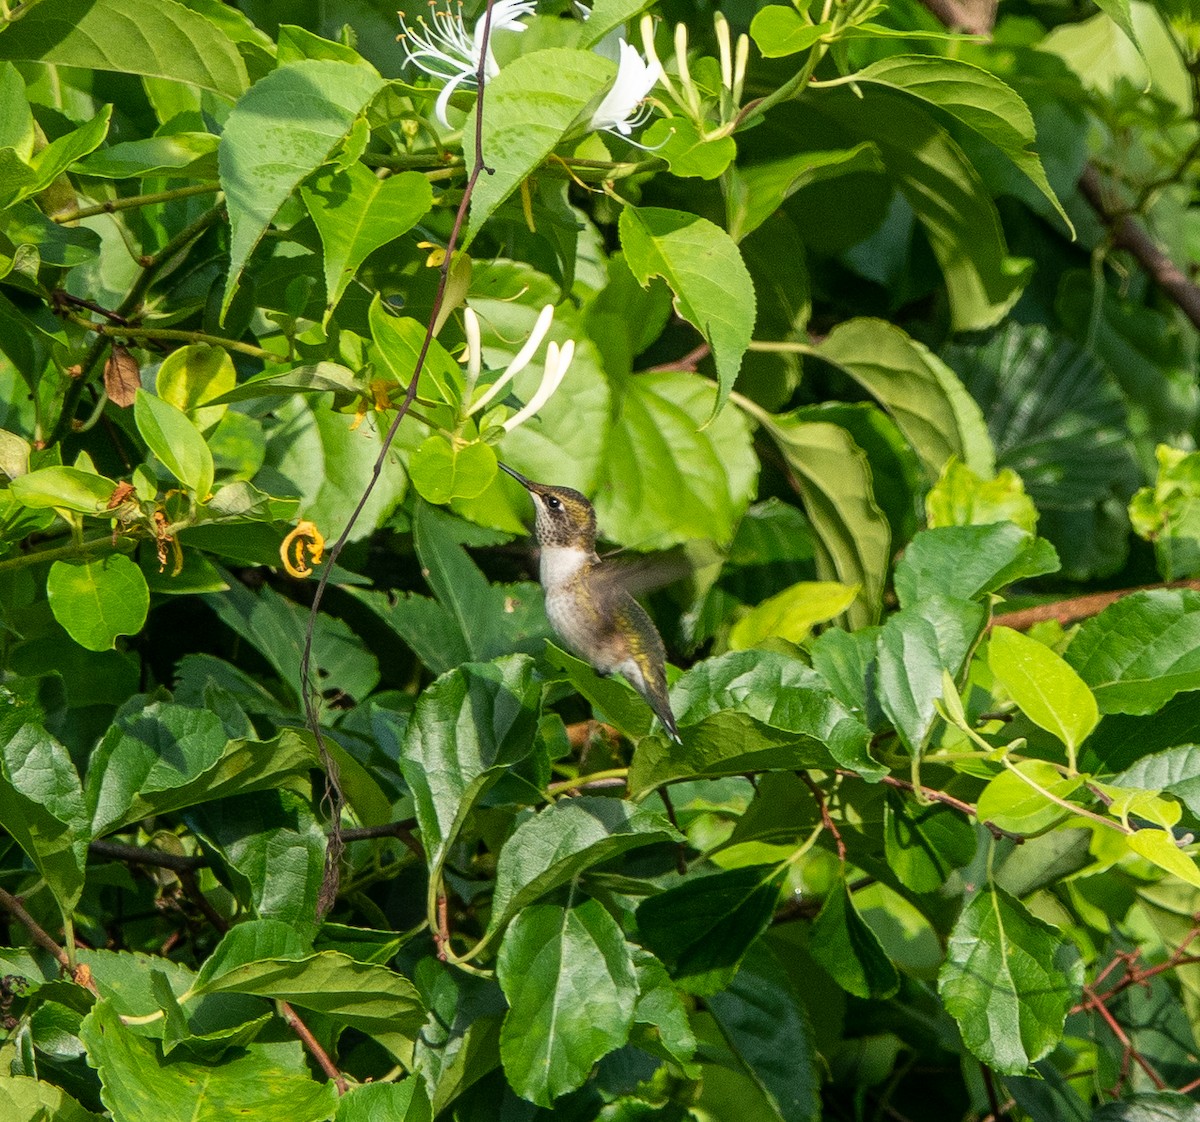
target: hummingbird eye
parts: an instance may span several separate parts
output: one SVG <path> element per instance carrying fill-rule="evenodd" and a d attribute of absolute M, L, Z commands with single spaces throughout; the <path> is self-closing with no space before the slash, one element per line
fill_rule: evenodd
<path fill-rule="evenodd" d="M 546 497 L 546 503 L 549 509 L 553 511 L 563 510 L 562 501 L 555 496 L 550 495 Z"/>

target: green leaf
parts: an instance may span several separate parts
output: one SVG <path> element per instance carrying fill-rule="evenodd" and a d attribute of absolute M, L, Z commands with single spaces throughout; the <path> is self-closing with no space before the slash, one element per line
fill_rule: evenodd
<path fill-rule="evenodd" d="M 101 1099 L 115 1118 L 123 1122 L 151 1118 L 164 1122 L 225 1122 L 242 1114 L 266 1122 L 326 1122 L 336 1108 L 337 1096 L 333 1083 L 316 1083 L 308 1073 L 300 1043 L 287 1047 L 254 1044 L 216 1063 L 204 1063 L 173 1055 L 164 1059 L 160 1045 L 126 1027 L 110 1001 L 99 1001 L 82 1023 L 79 1034 L 91 1065 L 97 1069 L 101 1083 Z"/>
<path fill-rule="evenodd" d="M 683 840 L 661 812 L 619 800 L 588 795 L 553 803 L 518 826 L 499 853 L 488 934 L 503 928 L 518 911 L 577 877 L 587 869 L 639 847 Z"/>
<path fill-rule="evenodd" d="M 946 464 L 938 481 L 925 497 L 926 519 L 930 528 L 958 525 L 988 525 L 1000 522 L 1011 522 L 1031 533 L 1035 531 L 1038 519 L 1037 508 L 1025 492 L 1022 480 L 1012 469 L 1004 468 L 992 479 L 983 479 L 965 464 L 951 458 Z"/>
<path fill-rule="evenodd" d="M 983 416 L 952 370 L 922 345 L 899 328 L 882 320 L 859 318 L 838 325 L 815 350 L 820 357 L 842 369 L 880 402 L 917 454 L 930 481 L 936 480 L 949 459 L 957 457 L 978 473 L 990 477 L 994 472 L 993 452 Z"/>
<path fill-rule="evenodd" d="M 312 937 L 317 926 L 317 897 L 324 873 L 327 842 L 324 830 L 308 803 L 286 791 L 265 791 L 249 795 L 233 795 L 192 810 L 186 821 L 208 849 L 215 851 L 241 899 L 248 902 L 258 917 L 281 920 Z"/>
<path fill-rule="evenodd" d="M 1082 625 L 1064 656 L 1092 691 L 1102 713 L 1150 714 L 1157 710 L 1178 693 L 1200 688 L 1200 593 L 1185 589 L 1171 590 L 1164 589 L 1134 593 L 1121 599 Z"/>
<path fill-rule="evenodd" d="M 94 836 L 98 837 L 141 818 L 237 794 L 287 786 L 309 793 L 309 772 L 318 759 L 310 737 L 295 730 L 287 729 L 271 740 L 227 739 L 217 713 L 156 701 L 121 714 L 97 747 L 90 762 L 85 790 Z"/>
<path fill-rule="evenodd" d="M 795 8 L 778 5 L 768 5 L 757 11 L 751 22 L 750 34 L 764 58 L 779 58 L 807 50 L 833 29 L 833 25 L 827 22 L 815 24 L 803 18 Z"/>
<path fill-rule="evenodd" d="M 855 601 L 858 589 L 833 582 L 800 582 L 757 605 L 735 623 L 730 632 L 728 642 L 730 649 L 737 650 L 753 647 L 770 638 L 781 638 L 794 644 L 800 644 L 809 636 L 813 627 L 841 615 Z"/>
<path fill-rule="evenodd" d="M 288 397 L 297 393 L 323 393 L 330 392 L 356 395 L 363 389 L 354 374 L 344 366 L 331 362 L 320 362 L 312 365 L 299 366 L 281 373 L 262 375 L 242 383 L 229 391 L 206 401 L 207 406 L 215 406 L 265 397 Z"/>
<path fill-rule="evenodd" d="M 356 429 L 354 417 L 332 411 L 327 401 L 295 396 L 273 411 L 278 425 L 269 432 L 266 462 L 273 474 L 272 491 L 287 490 L 279 484 L 279 477 L 291 485 L 291 494 L 300 498 L 297 516 L 314 522 L 332 539 L 360 500 L 365 482 L 371 476 L 387 426 L 372 426 L 371 430 Z M 361 540 L 383 523 L 404 497 L 409 479 L 393 444 L 393 454 L 385 458 L 380 477 L 352 531 L 349 542 Z M 403 445 L 406 437 L 403 426 L 396 444 Z"/>
<path fill-rule="evenodd" d="M 943 672 L 957 680 L 987 620 L 986 608 L 969 601 L 954 599 L 934 593 L 890 616 L 879 634 L 877 682 L 880 705 L 891 721 L 905 746 L 912 755 L 918 756 L 924 751 L 937 717 L 936 703 L 943 698 Z"/>
<path fill-rule="evenodd" d="M 432 1122 L 432 1110 L 424 1084 L 417 1078 L 410 1077 L 399 1083 L 358 1084 L 339 1100 L 335 1122 L 378 1122 L 381 1118 L 391 1122 Z"/>
<path fill-rule="evenodd" d="M 785 459 L 817 536 L 818 576 L 860 588 L 858 601 L 846 615 L 854 627 L 866 626 L 879 618 L 890 547 L 890 526 L 874 499 L 870 468 L 865 455 L 841 426 L 806 418 L 820 415 L 814 411 L 802 411 L 786 416 L 761 415 L 759 419 Z"/>
<path fill-rule="evenodd" d="M 360 266 L 372 252 L 407 233 L 432 207 L 432 187 L 425 175 L 414 171 L 403 172 L 385 179 L 379 179 L 362 164 L 355 162 L 347 170 L 324 169 L 301 192 L 304 202 L 317 227 L 323 246 L 327 321 Z"/>
<path fill-rule="evenodd" d="M 919 605 L 927 596 L 940 594 L 958 599 L 980 599 L 1018 580 L 1053 572 L 1058 568 L 1057 557 L 1050 544 L 1011 523 L 998 523 L 993 525 L 940 527 L 917 534 L 896 566 L 894 580 L 898 599 L 903 607 Z"/>
<path fill-rule="evenodd" d="M 424 441 L 410 457 L 409 470 L 413 485 L 422 498 L 431 503 L 444 504 L 456 498 L 476 498 L 490 486 L 498 471 L 496 455 L 489 445 L 477 442 L 458 444 L 439 434 L 433 434 Z"/>
<path fill-rule="evenodd" d="M 297 702 L 303 695 L 300 668 L 308 622 L 308 609 L 282 596 L 268 585 L 254 592 L 241 582 L 231 578 L 225 591 L 208 595 L 205 600 L 225 624 L 259 650 L 291 690 Z M 313 673 L 322 688 L 362 701 L 378 683 L 380 673 L 377 659 L 345 621 L 322 613 L 318 615 L 313 636 Z"/>
<path fill-rule="evenodd" d="M 939 973 L 938 988 L 945 1007 L 958 1023 L 967 1047 L 980 1061 L 1005 1074 L 1024 1074 L 1032 1063 L 1048 1054 L 1062 1038 L 1064 1021 L 1082 982 L 1082 964 L 1056 929 L 1030 913 L 1020 902 L 996 887 L 981 889 L 967 902 L 951 934 L 946 959 Z"/>
<path fill-rule="evenodd" d="M 53 894 L 65 919 L 71 915 L 83 891 L 90 825 L 79 777 L 65 748 L 39 725 L 25 722 L 0 749 L 0 817 L 6 831 L 26 853 Z"/>
<path fill-rule="evenodd" d="M 660 158 L 666 160 L 673 174 L 680 177 L 694 177 L 706 180 L 712 180 L 723 174 L 738 154 L 735 140 L 729 136 L 710 139 L 704 137 L 697 126 L 685 116 L 657 119 L 641 138 L 641 142 Z"/>
<path fill-rule="evenodd" d="M 1200 887 L 1200 870 L 1195 859 L 1181 852 L 1171 830 L 1152 828 L 1138 829 L 1126 839 L 1131 850 L 1193 887 Z"/>
<path fill-rule="evenodd" d="M 1089 1122 L 1196 1122 L 1197 1112 L 1195 1101 L 1187 1095 L 1174 1092 L 1140 1093 L 1119 1102 L 1107 1102 L 1100 1105 L 1090 1117 Z M 1106 11 L 1116 7 L 1116 0 L 1098 0 L 1098 6 Z"/>
<path fill-rule="evenodd" d="M 643 942 L 665 966 L 678 985 L 689 992 L 708 997 L 723 989 L 734 975 L 744 955 L 769 924 L 778 904 L 787 868 L 776 865 L 755 865 L 689 878 L 679 884 L 643 901 L 637 909 L 637 923 Z"/>
<path fill-rule="evenodd" d="M 1039 156 L 1033 148 L 1037 138 L 1033 117 L 1022 98 L 1007 84 L 987 70 L 957 59 L 912 55 L 893 55 L 854 72 L 854 83 L 872 83 L 902 91 L 948 113 L 1001 150 L 1051 204 L 1073 237 L 1074 226 L 1049 184 Z"/>
<path fill-rule="evenodd" d="M 507 63 L 487 84 L 486 109 L 482 142 L 491 175 L 481 176 L 472 195 L 465 249 L 495 210 L 543 163 L 589 104 L 597 101 L 616 73 L 613 62 L 591 52 L 556 48 L 524 54 Z M 463 126 L 462 151 L 472 153 L 475 145 L 475 114 L 470 114 Z"/>
<path fill-rule="evenodd" d="M 629 790 L 636 798 L 673 779 L 741 774 L 750 771 L 839 766 L 851 768 L 868 778 L 876 778 L 882 770 L 867 752 L 870 731 L 830 693 L 822 677 L 803 663 L 774 652 L 754 650 L 728 653 L 699 663 L 679 679 L 672 691 L 672 701 L 684 742 L 682 747 L 660 736 L 648 736 L 638 744 L 629 772 Z"/>
<path fill-rule="evenodd" d="M 1099 714 L 1095 697 L 1083 680 L 1067 662 L 1043 644 L 1009 628 L 996 626 L 991 633 L 988 649 L 988 665 L 997 679 L 1008 691 L 1022 712 L 1040 727 L 1053 734 L 1066 745 L 1069 759 L 1074 760 L 1079 746 L 1098 724 Z"/>
<path fill-rule="evenodd" d="M 884 170 L 875 144 L 864 142 L 853 147 L 826 151 L 806 151 L 778 159 L 765 160 L 729 169 L 730 189 L 726 204 L 729 234 L 739 243 L 775 213 L 786 199 L 802 188 L 825 180 L 862 173 L 881 174 Z"/>
<path fill-rule="evenodd" d="M 282 205 L 305 178 L 318 168 L 349 134 L 355 122 L 384 85 L 371 67 L 330 60 L 305 60 L 280 67 L 255 84 L 236 104 L 226 123 L 219 149 L 220 177 L 231 224 L 230 264 L 220 311 L 225 318 L 247 260 Z"/>
<path fill-rule="evenodd" d="M 626 206 L 621 212 L 619 227 L 621 244 L 627 262 L 636 279 L 645 287 L 652 277 L 662 277 L 673 291 L 675 311 L 700 331 L 714 352 L 719 390 L 712 414 L 719 412 L 731 391 L 752 336 L 756 310 L 753 282 L 733 239 L 710 221 L 686 212 L 658 208 Z"/>
<path fill-rule="evenodd" d="M 78 161 L 75 170 L 82 174 L 102 178 L 121 179 L 163 174 L 185 175 L 191 178 L 216 181 L 217 177 L 216 155 L 220 137 L 207 132 L 180 132 L 113 144 Z"/>
<path fill-rule="evenodd" d="M 25 1075 L 1 1075 L 0 1080 L 0 1114 L 9 1122 L 102 1122 L 101 1117 L 80 1106 L 76 1100 L 54 1084 Z"/>
<path fill-rule="evenodd" d="M 899 987 L 899 976 L 876 936 L 859 915 L 844 880 L 839 880 L 832 887 L 813 925 L 809 945 L 810 954 L 844 990 L 862 999 L 885 999 L 894 995 Z"/>
<path fill-rule="evenodd" d="M 95 150 L 103 141 L 108 129 L 112 111 L 112 106 L 104 106 L 96 116 L 80 127 L 53 140 L 30 158 L 32 177 L 19 173 L 0 189 L 0 205 L 6 208 L 17 202 L 42 192 L 79 159 Z M 9 230 L 8 237 L 16 242 L 19 237 Z M 0 54 L 4 47 L 0 43 Z"/>
<path fill-rule="evenodd" d="M 144 574 L 134 562 L 122 554 L 114 554 L 98 560 L 54 561 L 47 578 L 47 597 L 53 615 L 77 643 L 91 651 L 103 651 L 115 648 L 119 636 L 137 634 L 146 622 L 150 602 L 149 591 Z"/>
<path fill-rule="evenodd" d="M 185 413 L 174 405 L 139 388 L 134 403 L 135 420 L 139 431 L 151 451 L 174 476 L 202 502 L 208 498 L 212 490 L 214 467 L 211 453 L 201 433 Z"/>
<path fill-rule="evenodd" d="M 1149 791 L 1158 791 L 1178 798 L 1196 818 L 1200 818 L 1200 747 L 1195 744 L 1184 744 L 1146 755 L 1123 771 L 1112 777 L 1110 781 L 1114 786 L 1139 788 Z"/>
<path fill-rule="evenodd" d="M 706 1004 L 732 1052 L 771 1106 L 770 1118 L 785 1122 L 819 1122 L 822 1116 L 816 1041 L 805 1007 L 783 966 L 761 940 L 750 949 L 740 970 L 726 989 L 707 998 Z"/>
<path fill-rule="evenodd" d="M 12 21 L 0 38 L 0 59 L 160 77 L 208 89 L 233 101 L 249 85 L 245 67 L 233 42 L 210 21 L 175 0 L 143 0 L 133 12 L 122 0 L 56 0 L 49 4 L 27 5 L 21 19 Z"/>
<path fill-rule="evenodd" d="M 1200 454 L 1189 453 L 1160 444 L 1155 451 L 1158 470 L 1153 486 L 1140 488 L 1129 503 L 1129 514 L 1134 530 L 1140 537 L 1153 543 L 1160 573 L 1168 581 L 1193 577 L 1200 569 Z"/>
<path fill-rule="evenodd" d="M 672 983 L 663 965 L 651 954 L 638 946 L 634 951 L 634 962 L 637 973 L 638 998 L 635 1007 L 631 1043 L 656 1056 L 673 1061 L 688 1070 L 697 1042 L 688 1020 L 687 1009 L 678 990 Z"/>
<path fill-rule="evenodd" d="M 608 538 L 640 550 L 661 549 L 697 539 L 729 542 L 754 493 L 758 469 L 747 424 L 737 411 L 727 409 L 705 426 L 711 410 L 711 387 L 696 377 L 677 373 L 644 374 L 630 381 L 620 400 L 620 413 L 612 427 L 595 494 L 598 521 Z"/>
<path fill-rule="evenodd" d="M 164 359 L 156 375 L 155 386 L 157 396 L 188 416 L 202 432 L 214 427 L 226 411 L 224 405 L 206 405 L 214 398 L 228 393 L 236 384 L 236 371 L 232 360 L 224 348 L 202 344 L 193 344 L 174 351 Z"/>
<path fill-rule="evenodd" d="M 832 121 L 842 144 L 873 141 L 888 172 L 920 222 L 944 276 L 949 298 L 952 330 L 984 329 L 998 322 L 1017 300 L 1029 279 L 1033 263 L 1009 256 L 996 209 L 981 179 L 963 152 L 931 117 L 903 95 L 870 86 L 856 95 L 838 90 L 823 91 L 821 96 L 796 107 L 792 113 L 810 113 Z M 821 136 L 817 147 L 830 147 Z"/>
<path fill-rule="evenodd" d="M 69 466 L 57 465 L 38 469 L 13 479 L 9 486 L 14 497 L 22 504 L 33 509 L 60 508 L 86 514 L 97 515 L 105 512 L 117 486 L 115 482 L 96 473 Z"/>
<path fill-rule="evenodd" d="M 392 1033 L 413 1036 L 423 1021 L 425 1011 L 415 986 L 406 978 L 382 965 L 360 962 L 340 952 L 324 951 L 313 954 L 258 958 L 237 964 L 235 955 L 222 955 L 221 970 L 202 970 L 192 991 L 192 996 L 220 993 L 243 993 L 279 1000 L 326 1015 L 370 1034 Z"/>
<path fill-rule="evenodd" d="M 555 1098 L 584 1084 L 597 1060 L 625 1043 L 632 1024 L 636 994 L 636 978 L 629 945 L 614 918 L 595 900 L 576 902 L 573 891 L 566 907 L 544 904 L 524 909 L 510 925 L 500 949 L 496 972 L 510 1007 L 501 1030 L 500 1053 L 510 1086 L 522 1097 L 547 1107 Z"/>
<path fill-rule="evenodd" d="M 977 805 L 979 821 L 992 822 L 1003 829 L 1032 834 L 1044 830 L 1070 813 L 1047 795 L 1067 800 L 1081 785 L 1081 778 L 1064 776 L 1051 763 L 1041 760 L 1022 760 L 993 778 L 980 794 Z"/>
<path fill-rule="evenodd" d="M 632 687 L 620 676 L 600 677 L 588 663 L 562 650 L 551 642 L 547 642 L 543 656 L 548 665 L 562 674 L 566 682 L 591 703 L 598 719 L 611 724 L 629 739 L 636 742 L 648 733 L 653 722 L 653 713 Z"/>
<path fill-rule="evenodd" d="M 407 728 L 404 750 L 399 765 L 415 801 L 421 839 L 432 869 L 439 869 L 465 817 L 487 788 L 531 752 L 539 715 L 540 686 L 532 675 L 532 662 L 527 656 L 513 656 L 490 663 L 468 663 L 439 678 L 421 694 Z"/>
<path fill-rule="evenodd" d="M 894 791 L 889 791 L 885 808 L 884 833 L 886 862 L 904 887 L 916 893 L 926 893 L 941 889 L 954 871 L 969 865 L 976 852 L 978 839 L 973 824 L 958 811 L 935 802 L 926 807 L 917 804 Z"/>

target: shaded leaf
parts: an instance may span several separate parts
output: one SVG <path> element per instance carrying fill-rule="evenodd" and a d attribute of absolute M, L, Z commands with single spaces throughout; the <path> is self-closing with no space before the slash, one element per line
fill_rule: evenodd
<path fill-rule="evenodd" d="M 97 560 L 54 561 L 47 578 L 47 597 L 53 615 L 77 643 L 93 652 L 114 649 L 120 636 L 137 634 L 145 624 L 150 602 L 149 591 L 144 574 L 135 563 L 123 554 L 115 554 Z"/>
<path fill-rule="evenodd" d="M 844 990 L 862 999 L 891 997 L 899 989 L 899 976 L 876 936 L 859 915 L 844 880 L 839 880 L 832 887 L 813 925 L 809 945 L 810 954 Z"/>

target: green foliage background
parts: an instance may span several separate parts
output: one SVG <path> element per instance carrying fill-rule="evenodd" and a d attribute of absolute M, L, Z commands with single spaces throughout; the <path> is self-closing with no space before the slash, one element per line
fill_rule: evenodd
<path fill-rule="evenodd" d="M 1200 572 L 1196 290 L 1160 265 L 1196 261 L 1200 16 L 1187 0 L 1006 0 L 986 28 L 974 9 L 905 0 L 721 5 L 543 0 L 521 33 L 499 30 L 482 112 L 483 157 L 411 408 L 384 449 L 435 313 L 438 272 L 474 164 L 476 92 L 464 81 L 437 123 L 438 84 L 408 65 L 392 8 L 375 0 L 7 0 L 0 16 L 0 897 L 9 937 L 0 952 L 0 1114 L 6 1122 L 177 1119 L 807 1119 L 1196 1119 L 1200 940 L 1200 592 L 1174 583 Z M 594 499 L 604 542 L 650 557 L 634 566 L 668 647 L 682 747 L 666 739 L 637 695 L 553 645 L 525 536 L 529 500 L 496 459 L 536 479 L 579 488 Z M 588 124 L 615 77 L 615 36 L 637 43 L 643 12 L 668 75 L 634 144 Z M 325 752 L 305 720 L 303 662 L 317 538 L 336 539 L 377 473 L 312 623 L 312 666 Z M 575 354 L 557 393 L 523 417 L 553 363 L 546 343 L 495 393 L 549 305 L 548 341 Z M 341 873 L 335 901 L 319 904 L 329 856 Z M 1068 600 L 1034 618 L 1000 613 Z"/>

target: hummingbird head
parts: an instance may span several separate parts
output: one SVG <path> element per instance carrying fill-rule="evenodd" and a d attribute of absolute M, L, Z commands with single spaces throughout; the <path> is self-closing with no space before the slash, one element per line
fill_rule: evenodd
<path fill-rule="evenodd" d="M 533 501 L 536 513 L 535 532 L 541 547 L 565 547 L 594 552 L 597 528 L 594 508 L 588 499 L 577 490 L 533 482 L 501 462 L 500 468 L 519 482 L 529 493 Z"/>

